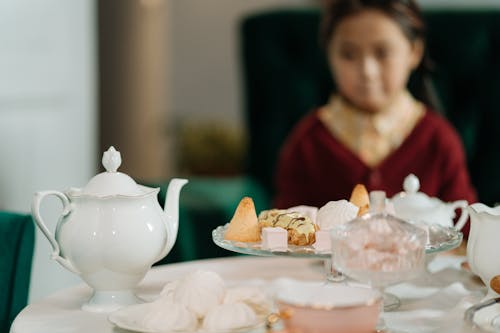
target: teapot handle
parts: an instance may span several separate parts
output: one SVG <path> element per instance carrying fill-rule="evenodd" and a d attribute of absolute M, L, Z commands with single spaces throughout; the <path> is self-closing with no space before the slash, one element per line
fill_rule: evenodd
<path fill-rule="evenodd" d="M 72 264 L 68 259 L 61 256 L 59 244 L 53 235 L 48 229 L 40 214 L 40 206 L 42 201 L 46 196 L 53 195 L 59 198 L 63 204 L 63 210 L 61 214 L 62 218 L 66 216 L 71 213 L 72 206 L 67 197 L 64 193 L 57 191 L 44 191 L 35 193 L 32 205 L 32 213 L 34 217 L 36 223 L 51 245 L 53 249 L 53 251 L 51 255 L 51 259 L 53 259 L 60 263 L 62 266 L 74 273 L 81 274 Z"/>
<path fill-rule="evenodd" d="M 459 201 L 451 202 L 450 207 L 454 210 L 459 208 L 461 209 L 461 213 L 460 217 L 455 225 L 456 230 L 461 230 L 465 225 L 467 221 L 469 216 L 467 208 L 469 203 L 465 200 L 457 200 Z"/>

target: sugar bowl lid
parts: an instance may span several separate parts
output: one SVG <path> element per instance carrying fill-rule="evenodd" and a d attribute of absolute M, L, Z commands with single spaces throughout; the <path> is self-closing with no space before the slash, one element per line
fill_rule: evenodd
<path fill-rule="evenodd" d="M 106 171 L 98 174 L 92 178 L 82 190 L 81 194 L 97 196 L 101 197 L 117 195 L 130 196 L 142 195 L 144 192 L 138 184 L 128 175 L 117 171 L 120 166 L 122 161 L 120 152 L 116 150 L 112 145 L 107 151 L 103 153 L 102 163 Z"/>
<path fill-rule="evenodd" d="M 404 191 L 399 193 L 394 196 L 391 200 L 397 212 L 406 211 L 406 212 L 411 211 L 427 209 L 433 208 L 440 204 L 436 198 L 432 198 L 422 192 L 419 192 L 420 186 L 420 182 L 417 176 L 413 174 L 409 174 L 405 179 L 403 185 Z"/>

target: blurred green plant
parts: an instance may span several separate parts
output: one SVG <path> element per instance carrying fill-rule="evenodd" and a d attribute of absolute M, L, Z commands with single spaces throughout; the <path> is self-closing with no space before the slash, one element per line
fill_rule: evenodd
<path fill-rule="evenodd" d="M 243 172 L 246 152 L 246 136 L 243 131 L 235 126 L 213 121 L 192 121 L 186 121 L 180 126 L 178 138 L 179 142 L 178 150 L 179 166 L 181 172 L 190 175 L 217 176 L 226 176 L 239 174 Z"/>

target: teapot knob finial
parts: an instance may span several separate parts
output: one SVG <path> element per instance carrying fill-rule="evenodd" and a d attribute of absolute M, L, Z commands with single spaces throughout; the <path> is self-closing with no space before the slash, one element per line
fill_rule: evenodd
<path fill-rule="evenodd" d="M 414 174 L 410 174 L 405 178 L 403 186 L 405 192 L 408 193 L 417 193 L 420 187 L 420 183 L 418 177 L 417 178 Z"/>
<path fill-rule="evenodd" d="M 117 172 L 117 170 L 121 164 L 122 161 L 120 152 L 116 150 L 112 145 L 106 152 L 104 152 L 102 159 L 102 163 L 107 172 Z"/>

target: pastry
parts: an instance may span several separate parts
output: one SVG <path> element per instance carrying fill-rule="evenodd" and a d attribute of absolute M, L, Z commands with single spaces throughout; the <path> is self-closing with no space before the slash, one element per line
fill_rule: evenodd
<path fill-rule="evenodd" d="M 260 229 L 253 200 L 249 197 L 244 197 L 240 202 L 237 207 L 233 217 L 228 226 L 223 239 L 227 240 L 245 242 L 256 242 L 260 241 Z"/>
<path fill-rule="evenodd" d="M 366 188 L 363 184 L 357 184 L 354 188 L 353 190 L 349 201 L 358 207 L 359 207 L 358 216 L 360 216 L 368 212 L 369 210 L 369 196 L 368 192 Z"/>
<path fill-rule="evenodd" d="M 496 293 L 500 293 L 500 275 L 495 275 L 490 281 L 490 285 L 491 289 L 493 289 Z"/>
<path fill-rule="evenodd" d="M 258 221 L 261 228 L 266 227 L 280 227 L 287 230 L 289 244 L 304 246 L 313 244 L 315 241 L 315 233 L 318 228 L 312 220 L 307 216 L 302 215 L 296 212 L 287 212 L 286 210 L 272 209 L 262 211 L 259 215 Z"/>

